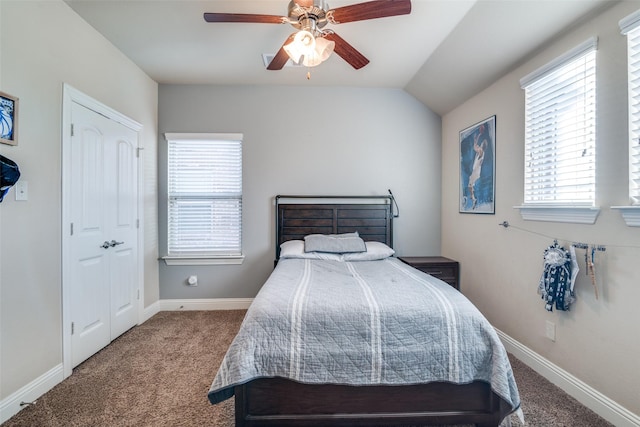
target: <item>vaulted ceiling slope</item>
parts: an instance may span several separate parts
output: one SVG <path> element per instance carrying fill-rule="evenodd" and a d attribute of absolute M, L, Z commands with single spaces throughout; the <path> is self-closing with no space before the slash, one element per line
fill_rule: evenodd
<path fill-rule="evenodd" d="M 268 71 L 262 56 L 275 54 L 292 30 L 290 25 L 250 23 L 206 23 L 203 18 L 204 12 L 249 13 L 286 16 L 288 0 L 65 0 L 67 4 L 156 81 L 162 84 L 271 85 L 388 87 L 403 88 L 438 114 L 443 115 L 486 87 L 533 52 L 570 27 L 617 2 L 613 0 L 413 0 L 411 14 L 335 25 L 331 28 L 371 61 L 363 68 L 357 71 L 335 54 L 319 66 L 308 70 L 304 67 L 288 66 L 279 71 Z M 331 9 L 361 2 L 357 0 L 327 0 Z M 311 78 L 307 80 L 307 71 L 311 71 Z"/>

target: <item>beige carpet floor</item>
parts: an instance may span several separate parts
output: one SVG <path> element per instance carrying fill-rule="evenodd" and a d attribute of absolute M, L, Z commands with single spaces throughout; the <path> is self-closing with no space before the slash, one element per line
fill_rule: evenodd
<path fill-rule="evenodd" d="M 234 414 L 233 398 L 214 406 L 207 401 L 207 393 L 221 361 L 240 325 L 245 311 L 203 311 L 161 312 L 143 324 L 128 331 L 104 349 L 74 369 L 72 375 L 5 423 L 1 427 L 91 427 L 134 426 L 164 427 L 193 426 L 232 427 Z M 515 358 L 511 358 L 515 376 L 521 394 L 522 406 L 527 426 L 542 427 L 602 427 L 610 425 Z M 522 425 L 513 414 L 510 418 L 515 426 Z"/>

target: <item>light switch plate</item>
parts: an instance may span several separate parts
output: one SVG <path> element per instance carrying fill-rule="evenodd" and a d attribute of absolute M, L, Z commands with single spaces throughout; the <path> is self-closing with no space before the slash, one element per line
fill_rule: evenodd
<path fill-rule="evenodd" d="M 18 181 L 15 185 L 14 190 L 15 188 L 15 200 L 18 201 L 24 201 L 28 200 L 28 182 L 19 180 Z"/>

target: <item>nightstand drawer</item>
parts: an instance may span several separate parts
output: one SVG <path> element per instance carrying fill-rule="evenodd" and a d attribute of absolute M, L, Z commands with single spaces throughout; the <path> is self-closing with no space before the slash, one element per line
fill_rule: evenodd
<path fill-rule="evenodd" d="M 416 266 L 416 268 L 426 273 L 436 277 L 448 283 L 452 284 L 457 282 L 456 271 L 458 270 L 452 266 L 430 266 Z"/>
<path fill-rule="evenodd" d="M 417 269 L 433 276 L 447 283 L 453 287 L 459 290 L 459 266 L 458 262 L 444 257 L 406 257 L 398 257 L 401 261 Z"/>

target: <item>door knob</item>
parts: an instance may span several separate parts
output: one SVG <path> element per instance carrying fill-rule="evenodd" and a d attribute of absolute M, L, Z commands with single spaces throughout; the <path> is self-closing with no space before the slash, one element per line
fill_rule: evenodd
<path fill-rule="evenodd" d="M 118 245 L 124 244 L 124 242 L 118 242 L 114 240 L 110 240 L 112 241 L 109 243 L 111 247 L 114 247 Z"/>
<path fill-rule="evenodd" d="M 110 244 L 108 241 L 106 241 L 99 247 L 106 249 L 107 249 L 112 246 Z"/>

